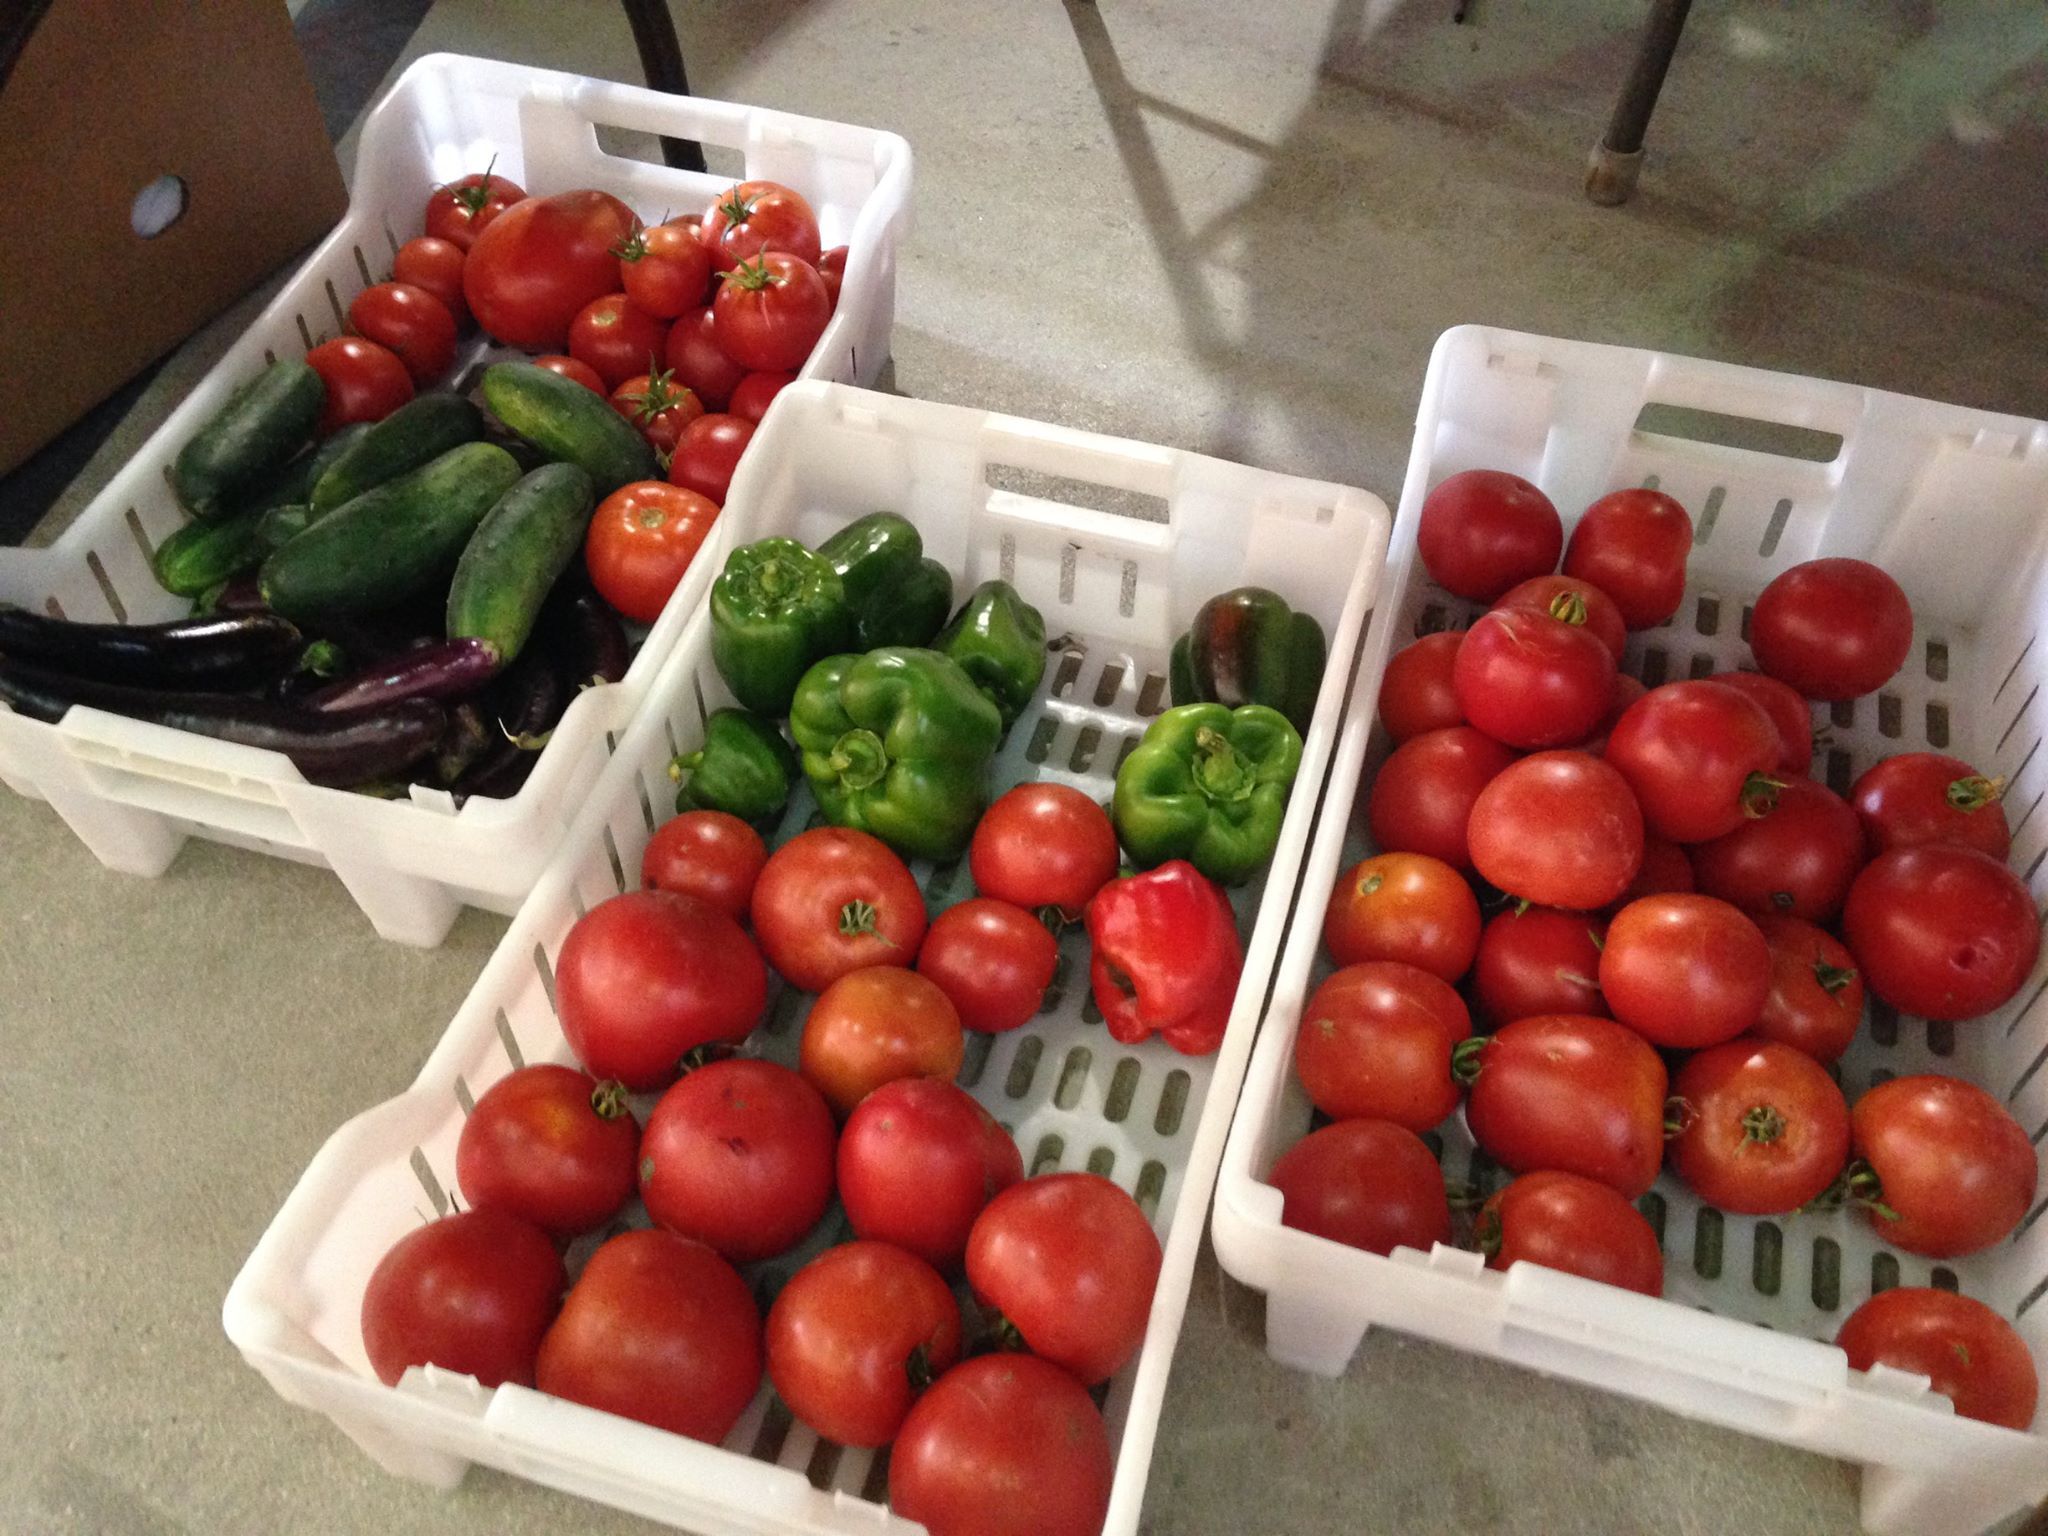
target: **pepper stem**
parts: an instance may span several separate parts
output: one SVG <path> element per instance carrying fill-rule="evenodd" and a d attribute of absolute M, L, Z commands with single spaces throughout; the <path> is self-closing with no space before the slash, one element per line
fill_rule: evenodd
<path fill-rule="evenodd" d="M 834 744 L 829 763 L 841 786 L 849 792 L 868 789 L 883 779 L 889 768 L 889 758 L 881 739 L 871 730 L 856 728 L 841 735 Z"/>
<path fill-rule="evenodd" d="M 1196 732 L 1193 762 L 1193 777 L 1199 789 L 1210 801 L 1238 801 L 1249 797 L 1255 786 L 1255 776 L 1249 763 L 1224 733 L 1210 726 L 1202 726 Z"/>

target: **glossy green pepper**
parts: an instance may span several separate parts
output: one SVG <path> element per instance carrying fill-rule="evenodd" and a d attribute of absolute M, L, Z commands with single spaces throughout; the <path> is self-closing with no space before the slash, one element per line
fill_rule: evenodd
<path fill-rule="evenodd" d="M 1204 876 L 1228 884 L 1244 883 L 1265 865 L 1276 847 L 1290 789 L 1302 755 L 1302 737 L 1279 711 L 1258 704 L 1229 709 L 1220 704 L 1201 703 L 1174 707 L 1158 717 L 1117 772 L 1112 814 L 1121 843 L 1136 864 L 1146 868 L 1177 858 L 1189 859 Z"/>
<path fill-rule="evenodd" d="M 853 641 L 853 624 L 841 578 L 829 562 L 792 539 L 772 537 L 734 549 L 711 590 L 712 652 L 717 670 L 741 705 L 761 715 L 778 716 L 787 713 L 798 680 L 820 658 L 845 650 Z"/>
<path fill-rule="evenodd" d="M 932 650 L 891 646 L 861 655 L 833 655 L 810 668 L 797 687 L 789 719 L 805 772 L 829 821 L 872 833 L 906 856 L 946 861 L 965 851 L 987 798 L 988 765 L 1003 731 L 999 714 L 956 664 Z"/>
<path fill-rule="evenodd" d="M 779 814 L 788 803 L 798 769 L 796 755 L 772 720 L 739 709 L 725 708 L 713 712 L 706 721 L 704 743 L 695 751 L 677 756 L 670 765 L 670 776 L 678 785 L 675 803 L 678 812 L 696 809 L 720 810 L 750 822 L 762 822 Z"/>
<path fill-rule="evenodd" d="M 847 604 L 855 619 L 855 643 L 862 651 L 890 645 L 927 646 L 946 621 L 952 605 L 952 578 L 944 566 L 924 556 L 921 536 L 912 524 L 893 512 L 875 512 L 854 521 L 818 546 L 817 553 L 835 568 L 845 586 Z"/>
<path fill-rule="evenodd" d="M 1008 584 L 998 580 L 977 586 L 932 646 L 955 661 L 997 707 L 1006 730 L 1033 700 L 1046 668 L 1046 635 L 1043 617 Z"/>
<path fill-rule="evenodd" d="M 1257 703 L 1279 710 L 1302 733 L 1310 728 L 1328 651 L 1321 627 L 1313 616 L 1295 611 L 1277 594 L 1263 588 L 1243 587 L 1212 597 L 1199 609 L 1189 630 L 1174 646 L 1169 670 L 1173 703 L 1217 702 L 1231 708 Z"/>

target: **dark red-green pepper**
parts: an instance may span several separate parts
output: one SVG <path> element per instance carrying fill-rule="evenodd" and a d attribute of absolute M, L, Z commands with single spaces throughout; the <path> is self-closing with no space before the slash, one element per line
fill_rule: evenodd
<path fill-rule="evenodd" d="M 1199 609 L 1188 631 L 1174 646 L 1170 668 L 1172 703 L 1214 702 L 1231 708 L 1258 703 L 1278 710 L 1304 735 L 1309 729 L 1324 670 L 1327 647 L 1321 627 L 1312 615 L 1293 611 L 1280 595 L 1260 587 L 1242 587 L 1211 598 Z"/>
<path fill-rule="evenodd" d="M 1122 1044 L 1138 1044 L 1156 1033 L 1175 1049 L 1187 1055 L 1207 1055 L 1221 1046 L 1242 970 L 1242 952 L 1234 914 L 1225 892 L 1184 860 L 1174 860 L 1145 873 L 1110 882 L 1091 900 L 1086 913 L 1093 997 L 1111 1036 Z"/>

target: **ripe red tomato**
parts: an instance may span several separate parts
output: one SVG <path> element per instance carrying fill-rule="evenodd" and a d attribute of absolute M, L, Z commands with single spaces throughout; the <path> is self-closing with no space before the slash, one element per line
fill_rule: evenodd
<path fill-rule="evenodd" d="M 1389 853 L 1365 859 L 1340 875 L 1325 917 L 1323 937 L 1326 948 L 1340 967 L 1372 960 L 1396 960 L 1416 966 L 1447 982 L 1456 982 L 1470 966 L 1478 944 L 1481 923 L 1476 897 L 1458 872 L 1442 861 L 1419 854 Z"/>
<path fill-rule="evenodd" d="M 1611 906 L 1610 912 L 1646 895 L 1692 892 L 1697 886 L 1689 856 L 1684 848 L 1654 834 L 1645 834 L 1642 864 L 1630 885 Z"/>
<path fill-rule="evenodd" d="M 1744 694 L 1720 683 L 1698 680 L 1664 684 L 1631 705 L 1610 732 L 1604 758 L 1628 780 L 1649 830 L 1678 843 L 1700 843 L 1731 831 L 1756 810 L 1779 781 L 1771 777 L 1783 747 L 1777 728 L 1763 708 Z"/>
<path fill-rule="evenodd" d="M 1775 770 L 1778 774 L 1804 776 L 1810 769 L 1813 753 L 1813 725 L 1810 704 L 1799 692 L 1783 682 L 1756 672 L 1733 671 L 1713 674 L 1706 680 L 1733 688 L 1751 698 L 1769 715 L 1778 731 L 1781 747 Z"/>
<path fill-rule="evenodd" d="M 687 1071 L 658 1101 L 643 1132 L 639 1169 L 640 1192 L 650 1218 L 682 1235 L 710 1245 L 734 1263 L 752 1262 L 786 1251 L 809 1234 L 832 1201 L 836 1128 L 819 1092 L 795 1072 L 769 1061 L 734 1057 Z"/>
<path fill-rule="evenodd" d="M 377 422 L 413 398 L 414 385 L 404 362 L 388 348 L 359 336 L 339 336 L 313 348 L 304 359 L 321 377 L 326 395 L 317 428 L 318 436 L 326 437 L 341 427 L 358 421 Z"/>
<path fill-rule="evenodd" d="M 837 1162 L 838 1190 L 851 1227 L 859 1237 L 896 1244 L 948 1273 L 959 1268 L 973 1224 L 991 1198 L 1023 1179 L 1022 1159 L 1014 1140 L 978 1102 L 954 1084 L 926 1078 L 900 1078 L 872 1091 L 853 1111 L 840 1137 Z"/>
<path fill-rule="evenodd" d="M 821 279 L 825 284 L 834 312 L 838 304 L 843 283 L 845 265 L 849 255 L 849 247 L 843 245 L 824 252 L 815 264 Z"/>
<path fill-rule="evenodd" d="M 1509 746 L 1549 749 L 1583 741 L 1594 733 L 1605 718 L 1614 693 L 1615 657 L 1591 630 L 1553 618 L 1539 609 L 1497 608 L 1482 616 L 1466 634 L 1454 663 L 1454 685 L 1460 708 L 1469 724 Z"/>
<path fill-rule="evenodd" d="M 1570 1173 L 1546 1170 L 1522 1174 L 1483 1204 L 1475 1231 L 1489 1267 L 1502 1270 L 1525 1261 L 1652 1296 L 1662 1296 L 1663 1259 L 1654 1228 L 1628 1201 L 1607 1185 Z"/>
<path fill-rule="evenodd" d="M 755 887 L 751 910 L 754 929 L 771 965 L 793 985 L 805 991 L 820 992 L 839 977 L 864 966 L 910 964 L 925 936 L 927 923 L 922 893 L 904 862 L 880 840 L 854 829 L 823 827 L 803 832 L 772 853 Z"/>
<path fill-rule="evenodd" d="M 456 326 L 452 314 L 434 295 L 408 284 L 395 281 L 374 285 L 358 294 L 349 306 L 349 322 L 358 334 L 391 350 L 400 358 L 415 386 L 425 387 L 439 381 L 451 367 L 456 349 Z"/>
<path fill-rule="evenodd" d="M 1050 930 L 1030 912 L 1011 903 L 979 896 L 954 905 L 933 921 L 918 955 L 916 970 L 934 982 L 954 1005 L 965 1028 L 994 1033 L 1019 1028 L 1037 1013 L 1059 963 L 1058 945 Z"/>
<path fill-rule="evenodd" d="M 587 364 L 566 355 L 554 354 L 537 356 L 534 360 L 535 365 L 561 375 L 603 397 L 607 395 L 602 380 Z"/>
<path fill-rule="evenodd" d="M 1518 583 L 1554 570 L 1564 543 L 1562 523 L 1553 504 L 1537 487 L 1515 475 L 1489 470 L 1468 470 L 1448 477 L 1429 492 L 1423 504 L 1417 529 L 1417 546 L 1430 577 L 1454 595 L 1490 604 Z"/>
<path fill-rule="evenodd" d="M 634 1194 L 640 1132 L 620 1083 L 598 1081 L 565 1065 L 543 1064 L 519 1068 L 501 1079 L 474 1104 L 458 1139 L 456 1166 L 459 1188 L 473 1209 L 501 1209 L 563 1239 L 596 1228 L 614 1216 Z"/>
<path fill-rule="evenodd" d="M 1627 628 L 1614 601 L 1596 586 L 1568 575 L 1548 574 L 1527 579 L 1505 593 L 1494 606 L 1498 609 L 1525 608 L 1539 611 L 1570 625 L 1582 627 L 1597 637 L 1619 664 L 1626 646 Z"/>
<path fill-rule="evenodd" d="M 467 257 L 462 247 L 449 240 L 429 236 L 412 240 L 399 247 L 393 258 L 392 280 L 419 288 L 439 299 L 459 327 L 468 323 L 469 313 L 463 294 L 462 279 Z"/>
<path fill-rule="evenodd" d="M 1427 1146 L 1413 1132 L 1384 1120 L 1342 1120 L 1312 1132 L 1276 1160 L 1267 1180 L 1283 1194 L 1283 1224 L 1372 1253 L 1387 1254 L 1402 1246 L 1428 1252 L 1433 1244 L 1451 1242 L 1451 1224 L 1443 1175 Z"/>
<path fill-rule="evenodd" d="M 1895 675 L 1911 650 L 1913 617 L 1907 597 L 1896 581 L 1877 566 L 1856 559 L 1830 558 L 1805 562 L 1778 575 L 1756 599 L 1751 618 L 1750 645 L 1760 668 L 1812 699 L 1845 700 L 1876 691 Z"/>
<path fill-rule="evenodd" d="M 699 416 L 686 424 L 679 435 L 669 464 L 670 483 L 696 492 L 722 508 L 735 470 L 755 431 L 754 424 L 734 415 L 713 413 Z"/>
<path fill-rule="evenodd" d="M 426 236 L 446 241 L 466 253 L 479 235 L 507 209 L 526 198 L 526 193 L 516 182 L 489 173 L 471 174 L 436 189 L 429 197 L 423 221 Z"/>
<path fill-rule="evenodd" d="M 655 831 L 642 857 L 643 885 L 697 898 L 737 921 L 747 918 L 754 887 L 769 855 L 762 837 L 741 818 L 717 810 L 697 809 L 681 813 Z"/>
<path fill-rule="evenodd" d="M 2010 853 L 2011 836 L 2002 800 L 2003 780 L 1985 777 L 1961 759 L 1930 752 L 1913 752 L 1887 758 L 1866 771 L 1852 786 L 1849 799 L 1859 818 L 1869 851 L 1873 856 L 1893 848 L 1941 843 L 1973 848 L 2003 862 Z"/>
<path fill-rule="evenodd" d="M 588 303 L 618 289 L 619 277 L 615 247 L 630 235 L 636 222 L 629 208 L 608 193 L 585 189 L 528 199 L 503 212 L 486 227 L 470 248 L 464 279 L 465 296 L 472 313 L 485 331 L 502 342 L 534 351 L 564 351 L 572 322 Z"/>
<path fill-rule="evenodd" d="M 1957 1414 L 2023 1432 L 2032 1424 L 2037 1406 L 2038 1378 L 2030 1350 L 2012 1326 L 1983 1302 L 1932 1287 L 1896 1287 L 1873 1296 L 1846 1319 L 1835 1340 L 1853 1370 L 1866 1371 L 1879 1364 L 1927 1377 L 1933 1390 L 1951 1399 Z"/>
<path fill-rule="evenodd" d="M 1463 639 L 1463 631 L 1447 631 L 1424 636 L 1393 655 L 1386 667 L 1378 700 L 1380 718 L 1392 740 L 1399 744 L 1423 733 L 1465 723 L 1453 684 L 1455 661 Z"/>
<path fill-rule="evenodd" d="M 775 1300 L 765 1324 L 768 1378 L 792 1414 L 826 1439 L 848 1446 L 878 1447 L 891 1442 L 922 1388 L 959 1361 L 962 1338 L 961 1308 L 943 1279 L 925 1260 L 885 1243 L 858 1241 L 828 1250 L 797 1271 Z"/>
<path fill-rule="evenodd" d="M 724 273 L 712 305 L 714 339 L 729 358 L 751 371 L 786 372 L 802 368 L 831 318 L 831 305 L 824 286 L 813 267 L 794 256 L 771 251 L 744 261 Z"/>
<path fill-rule="evenodd" d="M 1754 1035 L 1792 1047 L 1825 1064 L 1837 1060 L 1853 1040 L 1860 1025 L 1866 992 L 1852 954 L 1838 940 L 1813 924 L 1795 917 L 1767 916 L 1756 919 L 1771 951 L 1771 983 Z"/>
<path fill-rule="evenodd" d="M 656 480 L 631 483 L 610 494 L 596 509 L 585 537 L 585 564 L 597 593 L 628 619 L 651 625 L 658 619 L 709 534 L 720 510 L 716 504 L 692 491 Z"/>
<path fill-rule="evenodd" d="M 1673 1084 L 1682 1129 L 1669 1146 L 1675 1172 L 1704 1201 L 1725 1211 L 1747 1214 L 1777 1214 L 1797 1210 L 1827 1190 L 1847 1162 L 1850 1138 L 1848 1106 L 1828 1071 L 1807 1055 L 1782 1044 L 1744 1039 L 1702 1050 L 1683 1064 Z"/>
<path fill-rule="evenodd" d="M 1607 1015 L 1608 1009 L 1598 989 L 1598 970 L 1606 923 L 1591 914 L 1544 907 L 1509 908 L 1489 920 L 1482 934 L 1472 973 L 1472 996 L 1484 1020 L 1496 1026 L 1521 1018 L 1549 1014 Z"/>
<path fill-rule="evenodd" d="M 891 1452 L 888 1481 L 890 1508 L 905 1519 L 921 1522 L 932 1536 L 1099 1536 L 1108 1509 L 1114 1464 L 1106 1429 L 1090 1395 L 1062 1369 L 1028 1355 L 998 1353 L 967 1360 L 942 1377 L 910 1410 Z"/>
<path fill-rule="evenodd" d="M 1516 754 L 1471 726 L 1455 726 L 1411 737 L 1391 754 L 1375 778 L 1368 801 L 1368 819 L 1375 844 L 1383 850 L 1425 853 L 1465 872 L 1473 866 L 1466 834 L 1473 807 L 1486 784 L 1516 760 Z"/>
<path fill-rule="evenodd" d="M 1451 1074 L 1452 1049 L 1472 1033 L 1466 1005 L 1446 982 L 1427 972 L 1400 962 L 1370 962 L 1343 968 L 1324 981 L 1304 1006 L 1295 1052 L 1295 1070 L 1312 1104 L 1334 1120 L 1362 1118 L 1390 1121 L 1417 1133 L 1433 1128 L 1456 1109 L 1461 1090 Z"/>
<path fill-rule="evenodd" d="M 2002 1103 L 1976 1085 L 1951 1077 L 1930 1074 L 1893 1078 L 1870 1089 L 1855 1104 L 1851 1116 L 1853 1150 L 1874 1175 L 1875 1190 L 1866 1182 L 1851 1184 L 1880 1240 L 1928 1258 L 1947 1258 L 1977 1252 L 2004 1239 L 2032 1206 L 2038 1172 L 2031 1139 Z"/>
<path fill-rule="evenodd" d="M 754 944 L 731 918 L 698 900 L 664 891 L 632 891 L 607 899 L 578 920 L 564 941 L 555 967 L 556 1005 L 563 1031 L 579 1060 L 594 1076 L 618 1079 L 635 1092 L 662 1088 L 674 1079 L 684 1054 L 713 1041 L 738 1042 L 750 1032 L 766 1004 L 766 974 Z"/>
<path fill-rule="evenodd" d="M 1681 503 L 1654 489 L 1630 488 L 1605 495 L 1589 506 L 1575 527 L 1564 557 L 1563 573 L 1589 583 L 1610 596 L 1629 630 L 1651 629 L 1674 616 L 1682 600 L 1694 527 Z"/>
<path fill-rule="evenodd" d="M 964 1060 L 964 1036 L 958 1012 L 943 990 L 927 977 L 897 966 L 868 966 L 840 977 L 823 990 L 804 1021 L 799 1067 L 843 1121 L 872 1090 L 903 1077 L 924 1077 L 952 1081 Z"/>
<path fill-rule="evenodd" d="M 1613 1020 L 1588 1016 L 1550 1015 L 1520 1019 L 1504 1026 L 1479 1049 L 1466 1105 L 1466 1123 L 1478 1145 L 1510 1171 L 1561 1170 L 1592 1178 L 1633 1199 L 1648 1190 L 1662 1162 L 1667 1074 L 1661 1058 L 1639 1035 Z"/>
<path fill-rule="evenodd" d="M 691 391 L 673 384 L 670 374 L 663 370 L 652 375 L 640 374 L 623 382 L 612 392 L 609 401 L 615 411 L 635 426 L 658 454 L 671 455 L 685 427 L 703 414 L 703 407 Z"/>
<path fill-rule="evenodd" d="M 471 1210 L 448 1216 L 407 1233 L 381 1259 L 365 1288 L 360 1323 L 366 1355 L 380 1380 L 394 1386 L 409 1366 L 430 1364 L 475 1378 L 484 1387 L 534 1383 L 536 1354 L 560 1303 L 567 1276 L 553 1243 L 538 1227 L 500 1210 Z"/>
<path fill-rule="evenodd" d="M 620 282 L 627 298 L 643 313 L 671 320 L 686 310 L 704 304 L 712 270 L 711 254 L 703 247 L 695 225 L 671 222 L 640 229 L 618 247 Z"/>
<path fill-rule="evenodd" d="M 634 306 L 623 293 L 605 293 L 579 309 L 568 326 L 568 352 L 594 370 L 608 389 L 615 390 L 631 379 L 659 371 L 669 323 Z"/>
<path fill-rule="evenodd" d="M 1655 1045 L 1686 1050 L 1713 1045 L 1740 1035 L 1756 1024 L 1769 988 L 1771 965 L 1768 945 L 1754 923 L 1738 909 L 1716 898 L 1692 894 L 1667 894 L 1640 899 L 1619 911 L 1609 925 L 1599 967 L 1599 984 L 1614 1017 Z"/>
<path fill-rule="evenodd" d="M 756 372 L 747 374 L 733 390 L 728 408 L 730 414 L 757 424 L 763 419 L 772 400 L 798 376 L 792 372 Z"/>
<path fill-rule="evenodd" d="M 677 382 L 694 391 L 709 412 L 724 412 L 736 388 L 749 371 L 726 356 L 715 339 L 710 305 L 684 311 L 671 327 L 664 350 L 664 363 Z"/>
<path fill-rule="evenodd" d="M 543 1392 L 712 1444 L 724 1440 L 754 1397 L 763 1371 L 760 1315 L 745 1282 L 731 1265 L 708 1246 L 660 1229 L 638 1229 L 610 1238 L 590 1258 L 542 1344 L 534 1384 Z"/>
<path fill-rule="evenodd" d="M 1990 1012 L 2014 997 L 2031 972 L 2040 947 L 2040 924 L 2026 886 L 2004 864 L 1974 849 L 1935 844 L 1891 850 L 1876 857 L 1857 877 L 1843 910 L 1842 932 L 1871 992 L 1902 1012 L 1937 1020 L 1962 1020 Z"/>
<path fill-rule="evenodd" d="M 1727 901 L 1752 915 L 1785 914 L 1821 923 L 1834 920 L 1865 857 L 1862 831 L 1854 811 L 1829 788 L 1810 779 L 1792 778 L 1773 794 L 1761 797 L 1761 812 L 1720 837 L 1694 846 L 1689 859 L 1700 891 Z"/>
<path fill-rule="evenodd" d="M 1113 824 L 1100 805 L 1073 787 L 1047 783 L 1028 783 L 1011 788 L 993 803 L 977 825 L 969 851 L 970 871 L 977 890 L 1034 911 L 1053 907 L 1068 921 L 1078 920 L 1095 893 L 1115 875 L 1120 854 Z"/>
<path fill-rule="evenodd" d="M 1609 764 L 1578 751 L 1537 752 L 1507 767 L 1484 788 L 1474 805 L 1467 838 L 1477 874 L 1508 894 L 1533 903 L 1589 911 L 1610 904 L 1636 876 L 1644 850 L 1643 818 L 1626 782 Z"/>
<path fill-rule="evenodd" d="M 1062 1172 L 1026 1179 L 994 1196 L 973 1225 L 966 1252 L 966 1275 L 976 1297 L 1002 1314 L 1035 1354 L 1067 1370 L 1089 1387 L 1112 1376 L 1141 1346 L 1163 1257 L 1158 1238 L 1134 1198 L 1107 1179 L 1091 1173 Z"/>
<path fill-rule="evenodd" d="M 785 185 L 765 180 L 742 181 L 719 195 L 702 216 L 700 238 L 717 270 L 726 271 L 764 251 L 787 252 L 814 266 L 822 256 L 817 220 L 805 198 Z"/>

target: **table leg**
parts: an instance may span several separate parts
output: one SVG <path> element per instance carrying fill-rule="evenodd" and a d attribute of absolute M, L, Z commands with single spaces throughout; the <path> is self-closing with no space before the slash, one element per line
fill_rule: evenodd
<path fill-rule="evenodd" d="M 1644 135 L 1689 14 L 1691 0 L 1654 0 L 1634 62 L 1617 100 L 1606 133 L 1592 152 L 1585 183 L 1586 196 L 1597 204 L 1611 206 L 1626 202 L 1634 190 L 1642 167 Z"/>
<path fill-rule="evenodd" d="M 691 94 L 682 53 L 666 0 L 622 0 L 634 37 L 647 83 L 651 88 L 681 95 Z M 661 140 L 664 159 L 671 167 L 701 172 L 707 168 L 699 143 L 665 136 Z"/>

